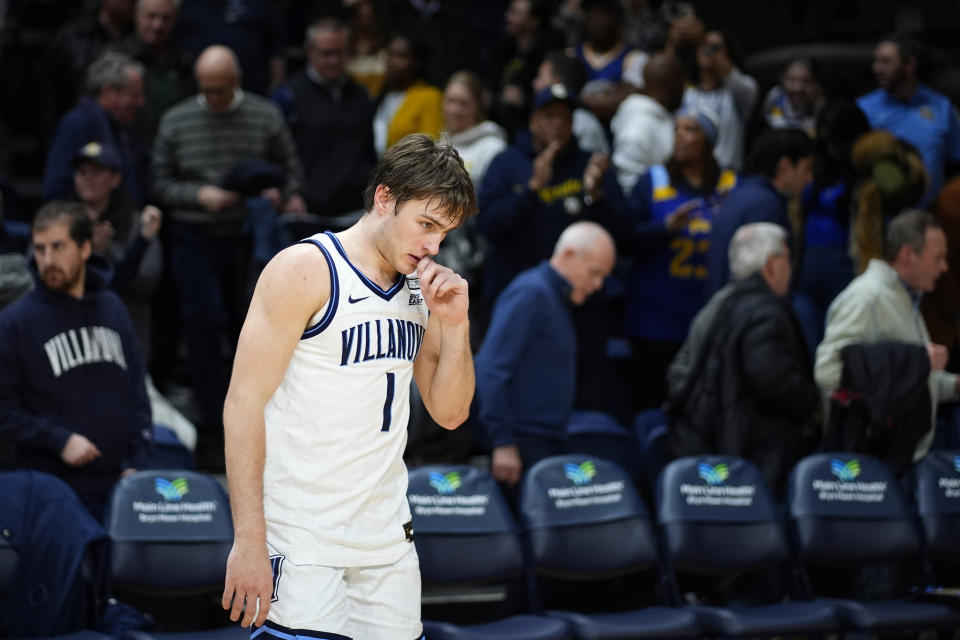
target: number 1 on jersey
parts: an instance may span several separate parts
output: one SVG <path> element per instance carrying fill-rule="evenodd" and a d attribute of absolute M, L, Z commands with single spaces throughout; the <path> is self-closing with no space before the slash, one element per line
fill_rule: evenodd
<path fill-rule="evenodd" d="M 392 418 L 392 404 L 394 396 L 395 378 L 395 373 L 389 371 L 386 375 L 387 382 L 386 397 L 383 412 L 383 421 L 381 431 L 385 432 L 389 430 Z"/>

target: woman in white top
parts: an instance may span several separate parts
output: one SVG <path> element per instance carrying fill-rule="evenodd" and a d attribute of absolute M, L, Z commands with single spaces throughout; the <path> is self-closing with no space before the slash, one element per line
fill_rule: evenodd
<path fill-rule="evenodd" d="M 497 124 L 485 118 L 485 97 L 489 94 L 477 74 L 463 70 L 453 74 L 446 85 L 443 98 L 443 113 L 446 133 L 450 136 L 453 147 L 458 151 L 474 185 L 478 191 L 491 160 L 507 147 L 506 132 Z M 484 247 L 480 235 L 476 232 L 474 218 L 470 218 L 464 225 L 449 234 L 441 248 L 438 262 L 447 266 L 463 276 L 473 285 L 484 256 Z"/>

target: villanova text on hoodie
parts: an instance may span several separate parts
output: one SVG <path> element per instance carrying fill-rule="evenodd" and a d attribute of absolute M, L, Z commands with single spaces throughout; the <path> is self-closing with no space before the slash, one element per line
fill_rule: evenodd
<path fill-rule="evenodd" d="M 37 288 L 0 313 L 0 438 L 17 447 L 19 467 L 49 472 L 65 480 L 81 495 L 107 494 L 125 467 L 140 468 L 146 461 L 153 436 L 149 402 L 145 388 L 145 369 L 133 325 L 121 300 L 106 287 L 109 269 L 103 259 L 92 255 L 86 267 L 85 292 L 81 299 L 49 290 L 36 273 Z M 79 467 L 69 467 L 60 458 L 61 451 L 72 432 L 85 436 L 101 451 L 101 457 Z"/>

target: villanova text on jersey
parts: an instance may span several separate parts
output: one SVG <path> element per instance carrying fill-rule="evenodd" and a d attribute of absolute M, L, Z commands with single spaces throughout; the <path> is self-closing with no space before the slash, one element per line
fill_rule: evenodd
<path fill-rule="evenodd" d="M 340 366 L 388 358 L 400 359 L 414 361 L 421 347 L 425 329 L 421 324 L 408 320 L 386 318 L 363 322 L 341 331 L 342 347 Z"/>
<path fill-rule="evenodd" d="M 114 363 L 126 371 L 127 365 L 120 336 L 114 329 L 100 326 L 92 326 L 64 331 L 45 342 L 44 346 L 55 378 L 76 367 L 87 364 L 103 362 Z"/>

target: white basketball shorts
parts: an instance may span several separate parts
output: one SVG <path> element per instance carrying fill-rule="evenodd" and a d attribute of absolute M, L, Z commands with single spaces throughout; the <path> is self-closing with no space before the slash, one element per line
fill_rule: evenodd
<path fill-rule="evenodd" d="M 268 545 L 274 572 L 274 592 L 266 624 L 251 633 L 251 638 L 294 640 L 318 639 L 329 640 L 415 640 L 422 637 L 422 624 L 420 616 L 421 588 L 418 558 L 415 547 L 411 542 L 408 552 L 392 565 L 346 568 L 293 564 Z"/>

